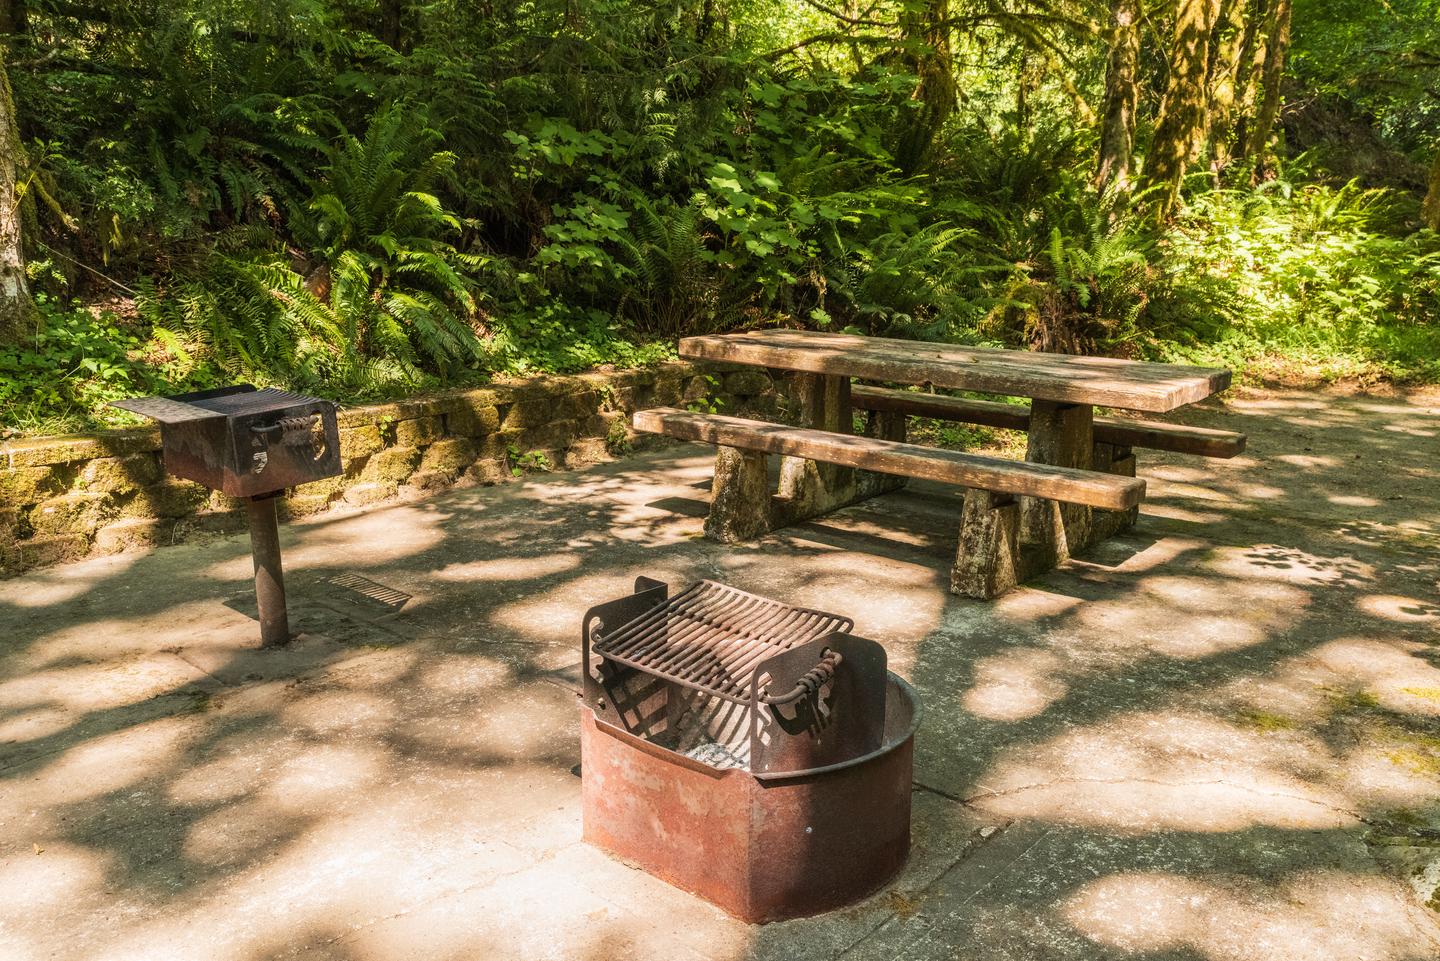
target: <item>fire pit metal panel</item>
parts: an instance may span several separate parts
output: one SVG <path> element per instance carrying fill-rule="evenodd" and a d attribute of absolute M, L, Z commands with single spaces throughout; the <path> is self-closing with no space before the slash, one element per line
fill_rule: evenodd
<path fill-rule="evenodd" d="M 662 581 L 638 578 L 634 593 L 590 609 L 582 622 L 582 773 L 586 840 L 752 923 L 811 914 L 849 904 L 882 885 L 900 869 L 908 855 L 913 737 L 920 710 L 913 689 L 886 671 L 885 649 L 873 641 L 850 635 L 851 619 L 781 603 L 705 580 L 672 596 Z"/>

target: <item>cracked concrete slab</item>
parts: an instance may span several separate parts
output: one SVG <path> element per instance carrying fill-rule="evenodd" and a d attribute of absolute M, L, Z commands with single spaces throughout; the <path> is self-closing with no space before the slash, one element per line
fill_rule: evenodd
<path fill-rule="evenodd" d="M 1193 422 L 1248 431 L 1248 453 L 1224 463 L 1141 453 L 1150 494 L 1137 530 L 992 604 L 947 595 L 958 492 L 923 484 L 735 549 L 701 540 L 710 458 L 703 448 L 675 447 L 597 468 L 293 524 L 283 530 L 298 641 L 285 651 L 256 651 L 247 546 L 238 538 L 97 559 L 0 582 L 0 959 L 164 959 L 761 958 L 1208 959 L 1440 959 L 1440 800 L 1440 485 L 1436 485 L 1440 398 L 1254 394 L 1186 413 Z M 581 843 L 574 673 L 580 613 L 643 574 L 679 583 L 702 577 L 853 616 L 926 698 L 918 741 L 912 862 L 887 888 L 855 908 L 818 918 L 752 928 Z"/>

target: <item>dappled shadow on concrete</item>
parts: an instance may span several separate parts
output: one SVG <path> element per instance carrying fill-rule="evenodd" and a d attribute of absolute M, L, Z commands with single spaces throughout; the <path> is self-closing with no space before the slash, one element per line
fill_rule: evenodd
<path fill-rule="evenodd" d="M 1434 413 L 1420 403 L 1294 395 L 1250 398 L 1194 418 L 1250 432 L 1250 451 L 1231 462 L 1142 458 L 1152 495 L 1139 529 L 996 603 L 965 602 L 944 593 L 955 536 L 956 492 L 923 484 L 735 549 L 700 540 L 708 453 L 679 447 L 581 474 L 546 475 L 359 514 L 318 517 L 283 530 L 298 640 L 288 651 L 260 651 L 246 604 L 250 559 L 243 537 L 88 561 L 0 585 L 0 933 L 17 956 L 87 958 L 901 957 L 1228 959 L 1440 956 L 1434 920 L 1420 902 L 1440 764 L 1440 610 Z M 639 572 L 678 583 L 703 577 L 852 616 L 926 696 L 927 719 L 917 742 L 916 844 L 911 866 L 892 887 L 855 912 L 755 930 L 579 844 L 576 715 L 569 684 L 583 609 L 626 590 Z M 411 598 L 394 611 L 327 588 L 335 574 L 357 574 Z"/>

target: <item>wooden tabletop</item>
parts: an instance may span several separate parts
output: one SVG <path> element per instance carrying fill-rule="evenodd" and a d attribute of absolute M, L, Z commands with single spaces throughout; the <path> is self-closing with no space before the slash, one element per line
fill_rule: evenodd
<path fill-rule="evenodd" d="M 681 357 L 896 383 L 928 385 L 1061 402 L 1163 413 L 1203 399 L 1230 386 L 1230 370 L 1016 350 L 972 347 L 832 333 L 779 329 L 736 334 L 691 337 L 680 340 Z"/>

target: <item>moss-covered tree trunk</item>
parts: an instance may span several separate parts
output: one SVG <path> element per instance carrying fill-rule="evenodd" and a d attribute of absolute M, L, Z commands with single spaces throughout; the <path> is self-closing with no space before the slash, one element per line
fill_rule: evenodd
<path fill-rule="evenodd" d="M 957 95 L 950 35 L 949 0 L 926 0 L 906 5 L 901 19 L 902 35 L 906 57 L 919 80 L 912 96 L 918 107 L 902 131 L 896 154 L 900 168 L 908 173 L 918 171 L 928 160 L 936 137 L 954 109 Z"/>
<path fill-rule="evenodd" d="M 1152 189 L 1156 215 L 1163 219 L 1173 212 L 1185 172 L 1205 134 L 1208 116 L 1208 84 L 1212 31 L 1218 15 L 1219 0 L 1179 0 L 1169 66 L 1169 75 L 1159 111 L 1154 137 L 1145 168 L 1144 182 L 1147 189 Z"/>
<path fill-rule="evenodd" d="M 1430 168 L 1428 180 L 1428 189 L 1422 207 L 1422 217 L 1426 225 L 1432 230 L 1440 231 L 1440 145 L 1437 145 L 1434 159 Z"/>
<path fill-rule="evenodd" d="M 1111 10 L 1109 52 L 1106 69 L 1104 110 L 1095 183 L 1102 191 L 1112 189 L 1123 193 L 1128 187 L 1133 163 L 1135 119 L 1139 96 L 1138 71 L 1140 44 L 1140 0 L 1114 0 Z"/>
<path fill-rule="evenodd" d="M 1284 65 L 1289 45 L 1292 2 L 1288 0 L 1274 0 L 1268 21 L 1265 55 L 1261 76 L 1259 105 L 1244 147 L 1244 156 L 1255 163 L 1256 179 L 1263 179 L 1273 172 L 1269 152 L 1271 136 L 1279 112 Z"/>
<path fill-rule="evenodd" d="M 4 44 L 0 44 L 0 342 L 11 342 L 20 337 L 33 321 L 35 310 L 28 287 L 23 255 L 20 200 L 18 181 L 26 166 L 23 149 L 18 130 L 13 94 L 8 79 Z"/>
<path fill-rule="evenodd" d="M 1211 152 L 1211 170 L 1218 186 L 1221 175 L 1231 163 L 1234 151 L 1233 130 L 1236 109 L 1242 98 L 1250 75 L 1249 64 L 1253 61 L 1258 21 L 1261 16 L 1258 0 L 1224 0 L 1215 30 L 1215 61 L 1212 66 L 1210 83 L 1209 140 Z"/>

